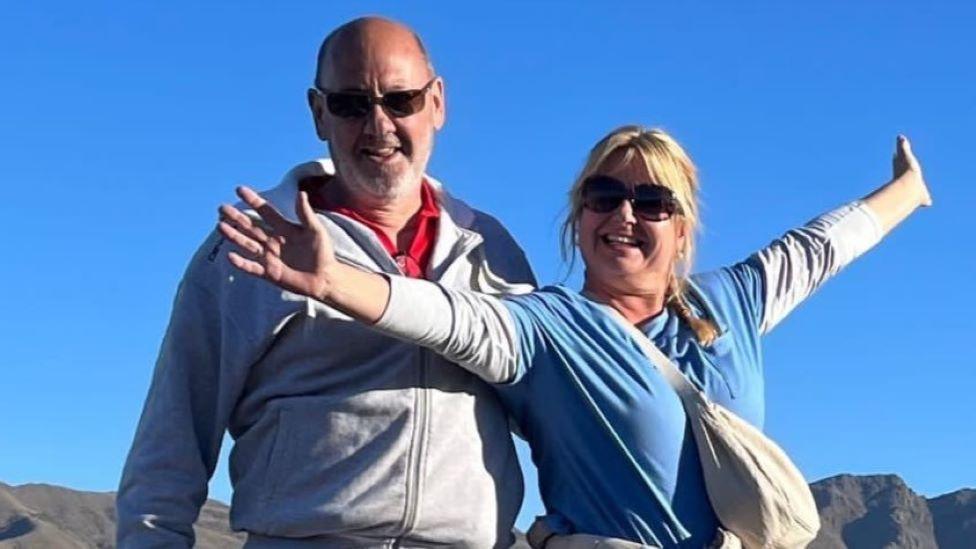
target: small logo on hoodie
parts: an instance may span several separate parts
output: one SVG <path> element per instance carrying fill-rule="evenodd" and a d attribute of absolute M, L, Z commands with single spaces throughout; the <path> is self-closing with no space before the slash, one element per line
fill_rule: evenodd
<path fill-rule="evenodd" d="M 212 263 L 217 257 L 219 253 L 221 247 L 225 241 L 225 238 L 221 237 L 216 244 L 209 254 L 208 253 L 207 260 Z"/>

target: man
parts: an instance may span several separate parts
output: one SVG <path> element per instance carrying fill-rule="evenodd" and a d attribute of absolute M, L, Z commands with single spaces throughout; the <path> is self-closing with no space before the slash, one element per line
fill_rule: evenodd
<path fill-rule="evenodd" d="M 225 429 L 235 440 L 229 467 L 234 490 L 231 513 L 232 527 L 248 533 L 247 547 L 504 547 L 511 543 L 511 529 L 522 498 L 521 475 L 503 412 L 491 389 L 472 375 L 420 348 L 377 334 L 319 302 L 282 291 L 261 280 L 236 273 L 225 257 L 231 246 L 214 233 L 194 256 L 181 284 L 144 409 L 122 477 L 118 498 L 119 547 L 192 546 L 192 525 L 205 499 Z M 328 142 L 331 158 L 294 167 L 264 198 L 294 220 L 299 189 L 306 191 L 343 261 L 378 271 L 430 278 L 449 285 L 490 292 L 512 291 L 517 283 L 534 282 L 523 253 L 498 222 L 451 197 L 425 172 L 435 133 L 445 121 L 444 82 L 435 74 L 418 36 L 400 24 L 379 18 L 362 18 L 341 26 L 322 42 L 314 88 L 307 93 L 318 137 Z"/>

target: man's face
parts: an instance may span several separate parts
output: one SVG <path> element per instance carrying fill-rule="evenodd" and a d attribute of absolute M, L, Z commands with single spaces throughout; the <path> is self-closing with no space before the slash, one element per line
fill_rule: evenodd
<path fill-rule="evenodd" d="M 444 122 L 444 84 L 438 78 L 426 93 L 423 108 L 410 116 L 397 117 L 379 105 L 372 105 L 364 117 L 340 118 L 327 110 L 325 95 L 310 91 L 309 99 L 319 137 L 327 141 L 339 178 L 350 191 L 365 193 L 375 198 L 389 200 L 412 193 L 419 186 L 432 150 L 435 132 Z M 320 79 L 319 86 L 330 92 L 359 91 L 377 97 L 389 91 L 422 89 L 433 77 L 412 35 L 397 29 L 383 28 L 363 31 L 351 36 L 337 36 L 337 42 L 331 48 L 330 60 Z"/>

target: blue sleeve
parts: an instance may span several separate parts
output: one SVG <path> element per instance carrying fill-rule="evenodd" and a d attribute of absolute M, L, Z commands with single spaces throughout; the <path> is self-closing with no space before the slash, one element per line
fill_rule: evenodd
<path fill-rule="evenodd" d="M 760 329 L 764 313 L 765 284 L 762 267 L 758 260 L 753 256 L 746 260 L 731 266 L 708 272 L 695 275 L 692 280 L 697 289 L 702 292 L 709 303 L 707 305 L 718 310 L 712 311 L 720 325 L 720 331 L 727 329 L 730 322 L 744 322 L 757 333 Z"/>
<path fill-rule="evenodd" d="M 545 345 L 543 338 L 543 329 L 539 320 L 539 308 L 542 301 L 536 293 L 507 297 L 502 300 L 503 304 L 510 313 L 516 330 L 518 353 L 518 363 L 516 375 L 509 383 L 518 383 L 530 369 L 534 358 L 540 347 Z"/>

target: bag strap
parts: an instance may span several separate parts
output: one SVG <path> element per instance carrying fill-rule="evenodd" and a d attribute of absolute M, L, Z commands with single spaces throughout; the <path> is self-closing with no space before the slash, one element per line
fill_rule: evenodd
<path fill-rule="evenodd" d="M 600 307 L 626 331 L 637 344 L 651 364 L 657 368 L 679 396 L 686 407 L 690 405 L 699 404 L 709 399 L 687 379 L 670 358 L 665 355 L 648 337 L 629 322 L 614 308 L 603 303 L 593 302 Z"/>

